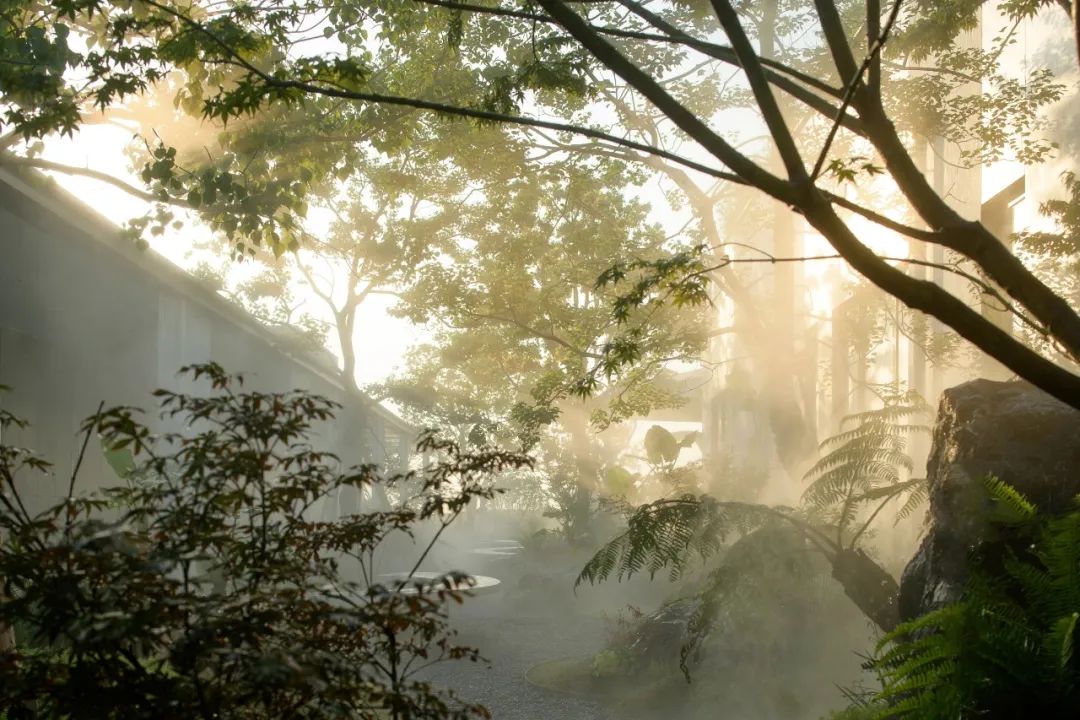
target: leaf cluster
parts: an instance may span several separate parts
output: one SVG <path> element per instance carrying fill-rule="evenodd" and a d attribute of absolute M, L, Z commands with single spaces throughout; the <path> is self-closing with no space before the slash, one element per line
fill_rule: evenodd
<path fill-rule="evenodd" d="M 883 506 L 906 495 L 906 500 L 896 513 L 897 521 L 908 517 L 926 501 L 927 483 L 923 478 L 908 479 L 904 476 L 913 470 L 913 464 L 907 450 L 911 435 L 929 433 L 929 427 L 923 423 L 929 414 L 929 407 L 917 393 L 910 392 L 886 399 L 882 408 L 848 416 L 842 421 L 840 432 L 824 441 L 820 446 L 821 455 L 803 478 L 809 483 L 803 494 L 803 501 L 821 520 L 836 528 L 837 542 L 841 545 L 859 535 L 867 527 L 855 528 L 856 516 L 868 506 Z"/>
<path fill-rule="evenodd" d="M 686 494 L 678 497 L 667 498 L 637 507 L 627 507 L 627 529 L 602 547 L 581 569 L 575 584 L 600 582 L 614 577 L 618 582 L 642 571 L 652 577 L 667 568 L 669 579 L 677 579 L 694 558 L 704 559 L 718 552 L 729 534 L 751 531 L 770 519 L 773 510 L 749 504 L 718 501 L 708 496 Z"/>
<path fill-rule="evenodd" d="M 1012 487 L 996 479 L 987 478 L 986 489 L 998 512 L 995 521 L 1007 549 L 1001 567 L 987 559 L 977 560 L 962 601 L 931 612 L 905 624 L 883 638 L 870 665 L 882 680 L 879 717 L 946 718 L 985 716 L 1071 718 L 1080 699 L 1080 666 L 1074 649 L 1080 607 L 1080 508 L 1059 517 L 1046 517 Z"/>
<path fill-rule="evenodd" d="M 984 3 L 977 0 L 955 0 L 951 2 L 908 2 L 896 35 L 885 50 L 893 72 L 886 88 L 896 121 L 924 137 L 937 135 L 957 144 L 964 162 L 992 162 L 1006 157 L 1030 165 L 1048 159 L 1057 146 L 1040 135 L 1046 110 L 1064 95 L 1065 87 L 1046 67 L 1034 67 L 1021 78 L 1014 77 L 1000 58 L 1016 42 L 1018 25 L 1047 6 L 1059 4 L 1050 0 L 1022 0 L 1000 3 L 997 7 L 1007 24 L 985 47 L 966 47 L 961 36 L 979 26 Z"/>
<path fill-rule="evenodd" d="M 454 572 L 430 582 L 382 582 L 373 574 L 375 554 L 390 536 L 411 534 L 419 523 L 449 524 L 473 498 L 493 498 L 492 475 L 529 466 L 529 458 L 494 450 L 466 451 L 428 431 L 418 447 L 437 461 L 423 472 L 383 478 L 373 465 L 343 468 L 334 455 L 316 449 L 307 441 L 320 424 L 333 421 L 336 403 L 304 392 L 264 393 L 243 390 L 243 379 L 210 364 L 185 367 L 184 374 L 210 384 L 209 395 L 156 391 L 163 417 L 184 431 L 154 434 L 133 407 L 110 408 L 87 420 L 85 432 L 100 432 L 104 447 L 114 454 L 130 453 L 124 463 L 126 483 L 87 495 L 73 495 L 35 515 L 22 504 L 18 489 L 48 466 L 24 451 L 7 446 L 0 448 L 0 578 L 0 625 L 27 628 L 17 647 L 0 653 L 0 707 L 9 717 L 130 718 L 326 718 L 487 717 L 487 711 L 419 680 L 415 672 L 436 661 L 480 658 L 475 649 L 457 643 L 447 623 L 447 602 L 462 602 L 471 580 Z M 418 491 L 397 508 L 316 521 L 321 502 L 341 491 L 364 491 L 376 483 L 414 487 Z"/>

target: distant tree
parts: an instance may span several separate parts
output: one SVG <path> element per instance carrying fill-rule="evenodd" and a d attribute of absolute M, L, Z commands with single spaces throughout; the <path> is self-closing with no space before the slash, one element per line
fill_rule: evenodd
<path fill-rule="evenodd" d="M 342 382 L 357 390 L 358 338 L 365 335 L 357 323 L 361 308 L 372 295 L 396 295 L 416 281 L 419 269 L 445 247 L 458 223 L 460 205 L 476 187 L 452 160 L 432 146 L 416 152 L 387 157 L 373 150 L 362 154 L 342 187 L 331 187 L 310 197 L 313 206 L 331 215 L 326 232 L 303 231 L 303 248 L 278 256 L 271 248 L 249 246 L 238 256 L 232 244 L 217 234 L 206 243 L 218 259 L 219 277 L 228 278 L 235 259 L 248 260 L 263 270 L 251 278 L 238 282 L 234 293 L 244 306 L 258 315 L 265 302 L 275 307 L 301 293 L 315 302 L 305 310 L 311 318 L 328 318 L 340 354 Z"/>
<path fill-rule="evenodd" d="M 453 242 L 417 269 L 415 282 L 402 292 L 397 312 L 418 323 L 431 323 L 443 329 L 438 336 L 439 358 L 428 368 L 434 373 L 442 366 L 448 374 L 464 369 L 475 382 L 503 389 L 506 400 L 490 409 L 504 419 L 518 401 L 550 408 L 601 391 L 586 418 L 601 429 L 658 405 L 680 403 L 680 399 L 658 389 L 653 382 L 668 361 L 697 359 L 703 348 L 702 313 L 670 310 L 632 312 L 623 322 L 636 336 L 635 372 L 618 379 L 603 372 L 604 353 L 618 338 L 609 309 L 614 296 L 596 285 L 596 278 L 615 257 L 664 258 L 679 246 L 648 221 L 646 205 L 623 196 L 635 180 L 621 164 L 604 162 L 543 164 L 524 177 L 519 172 L 522 148 L 502 156 L 498 181 L 483 188 L 483 199 L 461 208 Z M 492 363 L 502 364 L 497 375 L 485 369 Z"/>
<path fill-rule="evenodd" d="M 268 263 L 241 280 L 235 280 L 229 276 L 236 265 L 216 256 L 211 259 L 202 258 L 189 271 L 197 279 L 238 304 L 265 325 L 273 329 L 279 340 L 292 349 L 302 352 L 314 351 L 326 345 L 329 324 L 310 312 L 309 306 L 302 297 L 298 297 L 296 284 L 285 262 Z"/>
<path fill-rule="evenodd" d="M 405 368 L 377 391 L 393 399 L 415 423 L 457 427 L 461 443 L 497 442 L 533 451 L 547 477 L 547 493 L 554 510 L 576 528 L 566 536 L 582 539 L 595 512 L 602 471 L 618 452 L 624 434 L 612 427 L 653 409 L 678 406 L 686 400 L 661 385 L 668 362 L 699 359 L 703 348 L 703 312 L 674 310 L 633 312 L 626 322 L 636 330 L 637 352 L 634 371 L 614 376 L 601 370 L 607 346 L 617 340 L 610 312 L 611 294 L 595 286 L 595 278 L 616 255 L 664 258 L 678 245 L 647 220 L 645 204 L 627 198 L 623 190 L 639 179 L 618 162 L 574 158 L 558 163 L 536 164 L 527 176 L 519 172 L 529 146 L 513 144 L 490 152 L 484 173 L 489 181 L 472 201 L 459 205 L 453 240 L 415 270 L 415 281 L 399 292 L 400 302 L 394 312 L 435 330 L 432 341 L 411 351 Z"/>

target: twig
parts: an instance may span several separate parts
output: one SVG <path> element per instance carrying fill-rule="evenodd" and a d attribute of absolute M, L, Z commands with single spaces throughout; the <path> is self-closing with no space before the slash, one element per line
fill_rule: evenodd
<path fill-rule="evenodd" d="M 86 432 L 75 464 L 70 477 L 66 500 L 70 503 L 73 497 L 75 482 L 83 461 L 90 437 L 93 432 L 100 422 L 100 418 L 105 402 L 101 401 L 95 413 L 92 417 L 93 422 L 87 425 Z"/>

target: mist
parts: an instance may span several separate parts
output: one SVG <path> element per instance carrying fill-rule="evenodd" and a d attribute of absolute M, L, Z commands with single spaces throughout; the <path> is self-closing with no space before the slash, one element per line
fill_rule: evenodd
<path fill-rule="evenodd" d="M 861 718 L 1068 717 L 1080 700 L 1074 644 L 1080 391 L 1080 206 L 1076 3 L 882 3 L 685 1 L 527 2 L 142 3 L 15 4 L 0 33 L 11 59 L 0 86 L 0 718 L 362 718 L 400 720 L 857 720 Z"/>

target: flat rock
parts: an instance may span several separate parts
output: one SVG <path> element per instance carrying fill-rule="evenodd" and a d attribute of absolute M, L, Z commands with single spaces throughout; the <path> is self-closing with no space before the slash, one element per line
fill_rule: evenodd
<path fill-rule="evenodd" d="M 387 584 L 402 594 L 416 594 L 420 592 L 431 592 L 439 590 L 454 589 L 465 591 L 475 594 L 486 592 L 496 589 L 501 583 L 499 579 L 489 576 L 468 574 L 468 582 L 456 586 L 452 583 L 445 580 L 447 573 L 441 572 L 418 571 L 411 574 L 403 572 L 381 574 L 379 577 L 389 580 Z"/>

